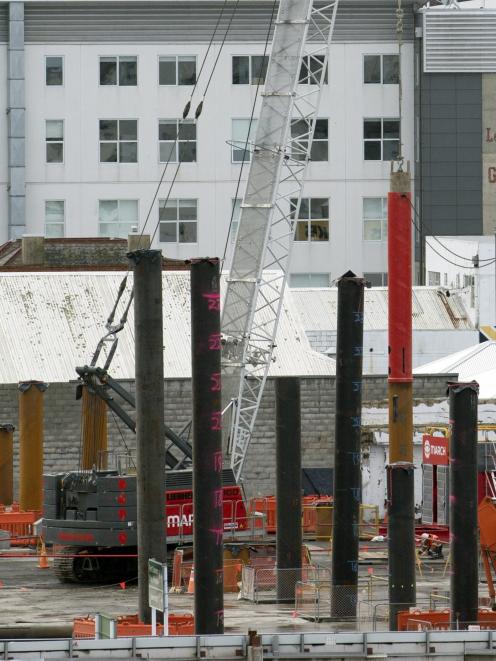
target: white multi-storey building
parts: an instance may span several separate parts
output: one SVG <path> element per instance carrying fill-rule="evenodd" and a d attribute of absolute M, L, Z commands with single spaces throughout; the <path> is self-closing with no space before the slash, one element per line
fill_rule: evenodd
<path fill-rule="evenodd" d="M 235 198 L 241 198 L 249 167 L 244 164 L 239 191 L 237 187 L 249 119 L 257 95 L 253 116 L 256 120 L 262 89 L 256 89 L 273 5 L 272 0 L 227 2 L 201 74 L 200 69 L 223 4 L 209 0 L 88 2 L 30 0 L 0 4 L 0 76 L 8 93 L 0 95 L 0 232 L 1 241 L 27 233 L 51 236 L 124 236 L 136 228 L 154 233 L 153 245 L 172 258 L 224 254 L 229 242 L 231 211 Z M 389 188 L 390 157 L 398 150 L 400 130 L 399 86 L 396 0 L 341 0 L 330 55 L 328 82 L 323 89 L 312 159 L 309 169 L 291 263 L 291 284 L 320 287 L 349 269 L 366 274 L 376 284 L 385 284 L 387 223 L 385 199 Z M 401 55 L 403 157 L 414 162 L 414 86 L 413 3 L 403 2 L 404 12 Z M 184 123 L 174 146 L 179 121 L 197 79 L 190 118 L 202 97 L 211 71 L 213 75 L 198 122 Z M 170 162 L 155 200 L 155 191 L 170 153 Z M 221 42 L 236 4 L 236 11 L 223 48 Z M 302 69 L 301 84 L 311 84 L 311 74 Z M 182 161 L 171 189 L 178 159 Z"/>

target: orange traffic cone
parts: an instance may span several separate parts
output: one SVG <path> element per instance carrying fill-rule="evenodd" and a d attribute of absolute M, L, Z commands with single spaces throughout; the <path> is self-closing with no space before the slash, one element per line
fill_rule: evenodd
<path fill-rule="evenodd" d="M 46 569 L 50 567 L 49 566 L 48 558 L 46 550 L 45 544 L 42 540 L 39 555 L 38 568 L 42 569 Z"/>
<path fill-rule="evenodd" d="M 189 579 L 188 588 L 187 592 L 189 593 L 187 594 L 194 594 L 194 567 L 192 567 Z"/>

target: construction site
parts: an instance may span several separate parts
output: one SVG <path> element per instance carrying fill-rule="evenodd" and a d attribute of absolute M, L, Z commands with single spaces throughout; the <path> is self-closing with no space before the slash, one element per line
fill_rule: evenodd
<path fill-rule="evenodd" d="M 248 172 L 236 182 L 224 255 L 167 254 L 167 232 L 192 233 L 191 200 L 177 199 L 181 165 L 193 152 L 191 126 L 199 123 L 221 51 L 247 8 L 229 0 L 207 11 L 218 12 L 205 55 L 171 137 L 159 123 L 161 172 L 146 219 L 124 238 L 46 237 L 14 232 L 0 248 L 0 335 L 4 352 L 0 370 L 0 650 L 5 660 L 58 658 L 295 659 L 479 659 L 496 656 L 496 417 L 493 364 L 496 325 L 484 321 L 483 287 L 467 302 L 474 278 L 468 275 L 465 290 L 424 284 L 417 275 L 427 261 L 419 240 L 432 233 L 417 225 L 416 189 L 420 186 L 418 160 L 392 119 L 368 120 L 364 160 L 374 153 L 378 138 L 388 189 L 383 208 L 387 225 L 387 279 L 378 286 L 350 262 L 326 287 L 291 288 L 291 255 L 302 234 L 323 240 L 329 227 L 306 196 L 308 171 L 323 152 L 321 96 L 331 74 L 333 38 L 351 29 L 351 0 L 281 0 L 262 4 L 270 19 L 257 75 L 250 55 L 248 74 L 254 90 L 247 136 L 228 145 Z M 434 40 L 445 20 L 447 36 L 424 48 L 426 72 L 480 19 L 474 6 L 453 0 L 404 7 L 399 0 L 386 8 L 394 19 L 399 119 L 410 96 L 402 93 L 403 32 Z M 100 153 L 119 162 L 134 152 L 131 119 L 100 120 Z M 36 24 L 36 8 L 15 1 L 9 4 L 9 72 Z M 100 55 L 100 86 L 115 78 L 122 87 L 133 86 L 133 57 Z M 23 105 L 9 106 L 9 140 L 14 140 Z M 475 269 L 496 264 L 495 256 L 466 258 Z M 61 138 L 47 133 L 47 154 L 55 154 Z M 484 25 L 496 26 L 496 11 L 483 16 Z M 161 193 L 158 222 L 149 216 Z M 14 100 L 16 75 L 9 73 L 10 98 Z M 381 85 L 388 60 L 379 55 Z M 173 74 L 164 56 L 160 75 Z M 44 61 L 61 59 L 53 49 Z M 178 55 L 173 75 L 181 76 Z"/>

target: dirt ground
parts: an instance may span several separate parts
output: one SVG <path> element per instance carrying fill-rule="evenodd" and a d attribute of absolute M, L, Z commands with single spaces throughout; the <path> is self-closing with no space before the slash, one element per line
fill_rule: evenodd
<path fill-rule="evenodd" d="M 37 623 L 48 624 L 71 624 L 74 618 L 94 614 L 98 612 L 115 616 L 137 613 L 138 596 L 136 584 L 97 586 L 81 586 L 59 583 L 51 566 L 47 569 L 39 569 L 36 558 L 16 557 L 5 557 L 0 554 L 0 575 L 1 625 L 8 626 Z M 294 604 L 254 603 L 238 599 L 237 594 L 225 594 L 225 632 L 245 632 L 254 628 L 259 631 L 314 631 L 322 629 L 382 628 L 380 614 L 387 611 L 387 567 L 384 556 L 376 558 L 363 558 L 360 564 L 359 610 L 363 621 L 356 625 L 345 623 L 315 622 L 304 618 L 294 611 Z M 445 562 L 438 561 L 423 564 L 417 576 L 417 593 L 420 606 L 427 607 L 434 593 L 445 594 L 449 587 L 449 571 L 445 571 Z M 194 612 L 194 596 L 187 594 L 171 594 L 169 599 L 171 613 Z M 486 586 L 481 584 L 481 594 L 487 594 Z M 443 606 L 442 596 L 436 605 Z"/>

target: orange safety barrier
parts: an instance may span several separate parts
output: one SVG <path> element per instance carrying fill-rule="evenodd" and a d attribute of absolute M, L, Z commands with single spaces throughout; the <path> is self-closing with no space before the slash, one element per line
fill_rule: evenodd
<path fill-rule="evenodd" d="M 332 498 L 328 496 L 320 496 L 312 495 L 310 496 L 304 496 L 302 500 L 302 525 L 304 533 L 316 533 L 317 529 L 317 513 L 316 508 L 317 504 L 324 505 L 328 504 L 330 506 L 332 503 Z M 262 513 L 266 519 L 266 529 L 267 533 L 276 533 L 277 521 L 276 507 L 277 505 L 275 496 L 269 496 L 267 497 L 254 497 L 249 502 L 249 510 L 250 514 L 257 512 Z"/>
<path fill-rule="evenodd" d="M 318 499 L 318 496 L 304 496 L 302 505 L 303 509 L 302 527 L 304 533 L 315 533 L 316 531 L 317 519 L 315 507 L 315 504 Z"/>
<path fill-rule="evenodd" d="M 6 509 L 2 507 L 0 511 L 0 530 L 4 530 L 10 533 L 10 546 L 35 546 L 38 540 L 34 533 L 34 524 L 41 516 L 41 512 L 37 511 L 19 511 L 19 504 L 13 504 L 11 508 Z"/>
<path fill-rule="evenodd" d="M 137 615 L 121 616 L 116 618 L 117 626 L 117 637 L 130 637 L 151 636 L 151 624 L 140 623 Z M 192 614 L 171 614 L 168 619 L 169 625 L 169 635 L 189 635 L 194 634 L 194 618 Z M 73 625 L 73 639 L 95 639 L 95 620 L 92 616 L 88 618 L 75 618 Z M 163 635 L 163 625 L 157 623 L 157 635 Z"/>
<path fill-rule="evenodd" d="M 250 500 L 249 505 L 249 511 L 251 515 L 257 512 L 264 514 L 266 521 L 266 531 L 269 533 L 276 533 L 276 500 L 275 496 L 269 496 L 267 497 L 255 497 Z"/>
<path fill-rule="evenodd" d="M 450 630 L 450 610 L 446 609 L 439 611 L 423 611 L 415 609 L 410 611 L 403 611 L 398 613 L 397 620 L 398 630 L 403 631 L 422 630 L 426 628 L 437 630 Z M 491 610 L 479 609 L 478 614 L 478 622 L 469 624 L 478 624 L 481 629 L 496 629 L 496 612 Z"/>

